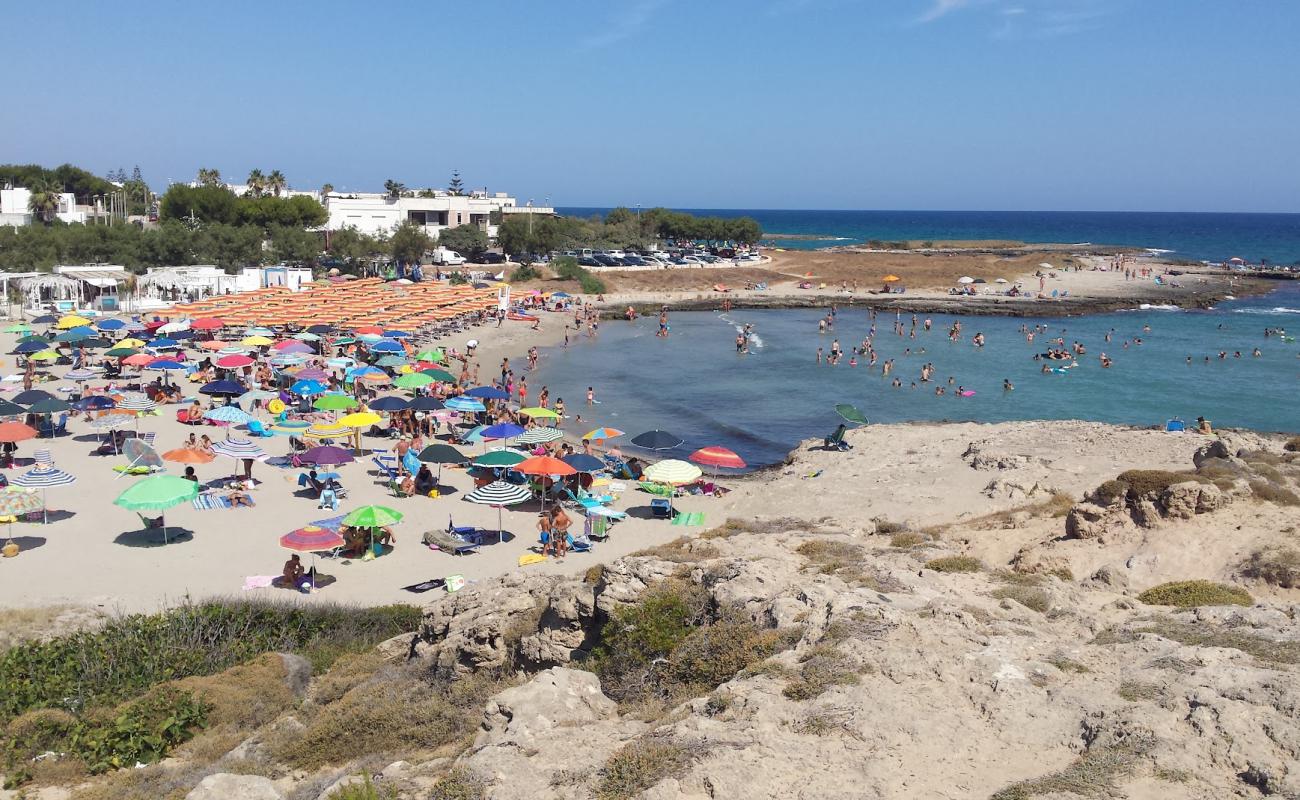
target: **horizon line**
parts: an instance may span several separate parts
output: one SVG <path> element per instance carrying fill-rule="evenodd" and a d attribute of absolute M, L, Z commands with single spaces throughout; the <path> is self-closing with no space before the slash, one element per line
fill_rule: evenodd
<path fill-rule="evenodd" d="M 1057 209 L 952 209 L 922 208 L 809 208 L 787 207 L 749 207 L 666 205 L 661 204 L 649 205 L 641 204 L 641 210 L 660 208 L 688 211 L 742 211 L 746 212 L 791 211 L 845 213 L 976 213 L 1013 214 L 1184 214 L 1211 215 L 1257 215 L 1300 216 L 1300 210 L 1294 211 L 1153 210 Z M 551 207 L 555 209 L 610 210 L 620 207 L 635 211 L 639 206 L 625 204 L 603 205 L 564 205 L 552 203 Z"/>

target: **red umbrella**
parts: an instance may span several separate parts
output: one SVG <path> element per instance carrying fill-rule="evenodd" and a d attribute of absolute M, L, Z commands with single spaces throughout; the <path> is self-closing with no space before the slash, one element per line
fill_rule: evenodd
<path fill-rule="evenodd" d="M 0 442 L 16 443 L 16 442 L 34 438 L 39 434 L 34 428 L 20 422 L 12 421 L 8 422 L 0 423 Z"/>
<path fill-rule="evenodd" d="M 239 368 L 255 364 L 255 360 L 245 355 L 237 355 L 233 354 L 220 358 L 215 362 L 216 366 L 224 368 Z"/>
<path fill-rule="evenodd" d="M 203 318 L 192 321 L 190 328 L 196 330 L 214 330 L 223 327 L 225 323 L 221 320 L 216 318 Z"/>
<path fill-rule="evenodd" d="M 312 525 L 308 525 L 280 537 L 280 543 L 282 547 L 299 552 L 313 552 L 331 550 L 344 544 L 344 537 L 337 531 Z"/>
<path fill-rule="evenodd" d="M 714 467 L 737 469 L 747 467 L 746 463 L 734 452 L 724 447 L 718 446 L 710 446 L 699 449 L 690 455 L 687 459 L 693 462 Z"/>

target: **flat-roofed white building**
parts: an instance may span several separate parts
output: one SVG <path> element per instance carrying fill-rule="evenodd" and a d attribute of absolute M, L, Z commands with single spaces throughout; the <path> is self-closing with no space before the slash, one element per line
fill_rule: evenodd
<path fill-rule="evenodd" d="M 0 189 L 0 224 L 15 227 L 31 224 L 36 219 L 30 208 L 31 191 L 25 187 Z M 86 223 L 88 216 L 86 207 L 78 207 L 74 193 L 64 192 L 59 195 L 59 201 L 55 217 L 66 223 Z"/>
<path fill-rule="evenodd" d="M 324 204 L 329 215 L 326 227 L 331 231 L 351 227 L 370 235 L 390 233 L 400 225 L 409 223 L 422 227 L 427 234 L 436 235 L 446 229 L 468 224 L 477 226 L 490 237 L 496 237 L 497 227 L 493 220 L 494 212 L 552 214 L 554 209 L 529 206 L 519 207 L 514 198 L 505 193 L 490 193 L 482 191 L 461 195 L 437 191 L 430 196 L 396 196 L 380 193 L 332 192 L 324 197 Z"/>

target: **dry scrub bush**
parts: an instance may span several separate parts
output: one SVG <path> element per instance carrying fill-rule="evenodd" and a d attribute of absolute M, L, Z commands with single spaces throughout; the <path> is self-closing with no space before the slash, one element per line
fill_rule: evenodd
<path fill-rule="evenodd" d="M 950 556 L 933 559 L 926 562 L 924 568 L 943 573 L 969 573 L 982 571 L 985 567 L 980 560 L 970 556 Z"/>
<path fill-rule="evenodd" d="M 928 542 L 930 537 L 918 532 L 904 532 L 893 535 L 890 541 L 890 547 L 903 549 L 915 547 Z"/>
<path fill-rule="evenodd" d="M 793 700 L 806 700 L 818 697 L 834 686 L 855 684 L 860 680 L 854 661 L 832 644 L 819 644 L 802 655 L 798 672 L 794 679 L 783 691 L 784 696 Z"/>
<path fill-rule="evenodd" d="M 635 552 L 633 556 L 652 556 L 674 563 L 692 563 L 718 557 L 720 553 L 717 547 L 695 537 L 683 536 L 667 543 Z"/>
<path fill-rule="evenodd" d="M 435 784 L 425 800 L 482 800 L 486 795 L 487 784 L 481 777 L 463 768 L 455 768 Z"/>
<path fill-rule="evenodd" d="M 1160 584 L 1145 591 L 1138 595 L 1138 600 L 1148 605 L 1159 605 L 1181 607 L 1214 606 L 1219 605 L 1238 605 L 1249 606 L 1253 604 L 1253 599 L 1248 592 L 1239 588 L 1204 580 L 1192 580 Z"/>
<path fill-rule="evenodd" d="M 991 595 L 997 599 L 1009 599 L 1039 613 L 1046 614 L 1052 607 L 1050 594 L 1042 589 L 1031 586 L 1012 584 L 996 590 Z"/>
<path fill-rule="evenodd" d="M 1300 436 L 1289 439 L 1284 445 L 1284 449 L 1289 452 L 1300 452 Z"/>
<path fill-rule="evenodd" d="M 1117 694 L 1123 699 L 1130 702 L 1136 702 L 1146 700 L 1157 700 L 1163 696 L 1162 690 L 1155 684 L 1147 682 L 1127 680 L 1121 683 L 1117 690 Z"/>
<path fill-rule="evenodd" d="M 1017 783 L 994 794 L 989 800 L 1025 800 L 1042 795 L 1075 795 L 1085 797 L 1111 797 L 1117 788 L 1117 780 L 1131 771 L 1142 757 L 1154 747 L 1154 736 L 1135 737 L 1117 746 L 1091 748 L 1070 765 L 1058 773 Z"/>
<path fill-rule="evenodd" d="M 1093 640 L 1093 644 L 1121 644 L 1135 641 L 1137 634 L 1153 634 L 1191 647 L 1214 647 L 1238 650 L 1264 662 L 1276 664 L 1300 664 L 1300 641 L 1276 641 L 1259 636 L 1213 625 L 1187 623 L 1167 618 L 1158 618 L 1143 626 L 1132 631 L 1110 628 L 1103 631 Z"/>
<path fill-rule="evenodd" d="M 1270 584 L 1289 589 L 1300 587 L 1300 550 L 1290 547 L 1275 547 L 1255 551 L 1242 566 L 1242 574 L 1247 577 L 1264 581 Z"/>
<path fill-rule="evenodd" d="M 599 800 L 625 800 L 632 798 L 666 778 L 683 772 L 693 759 L 688 749 L 671 740 L 656 737 L 633 740 L 611 755 L 599 773 L 599 780 L 595 789 L 595 797 Z"/>
<path fill-rule="evenodd" d="M 1252 480 L 1249 485 L 1253 496 L 1262 501 L 1266 501 L 1281 506 L 1300 506 L 1300 495 L 1290 489 L 1268 480 Z"/>

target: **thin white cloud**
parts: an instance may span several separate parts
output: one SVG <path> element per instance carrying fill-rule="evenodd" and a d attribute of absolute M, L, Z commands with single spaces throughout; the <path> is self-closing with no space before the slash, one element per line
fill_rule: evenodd
<path fill-rule="evenodd" d="M 917 22 L 923 24 L 930 23 L 940 19 L 952 12 L 965 7 L 969 4 L 970 0 L 934 0 L 933 4 L 930 9 L 918 18 Z"/>
<path fill-rule="evenodd" d="M 606 30 L 588 36 L 582 40 L 581 46 L 586 49 L 598 49 L 608 47 L 636 35 L 650 22 L 658 10 L 666 4 L 667 0 L 639 0 L 641 1 L 626 5 L 621 12 L 609 21 Z"/>

